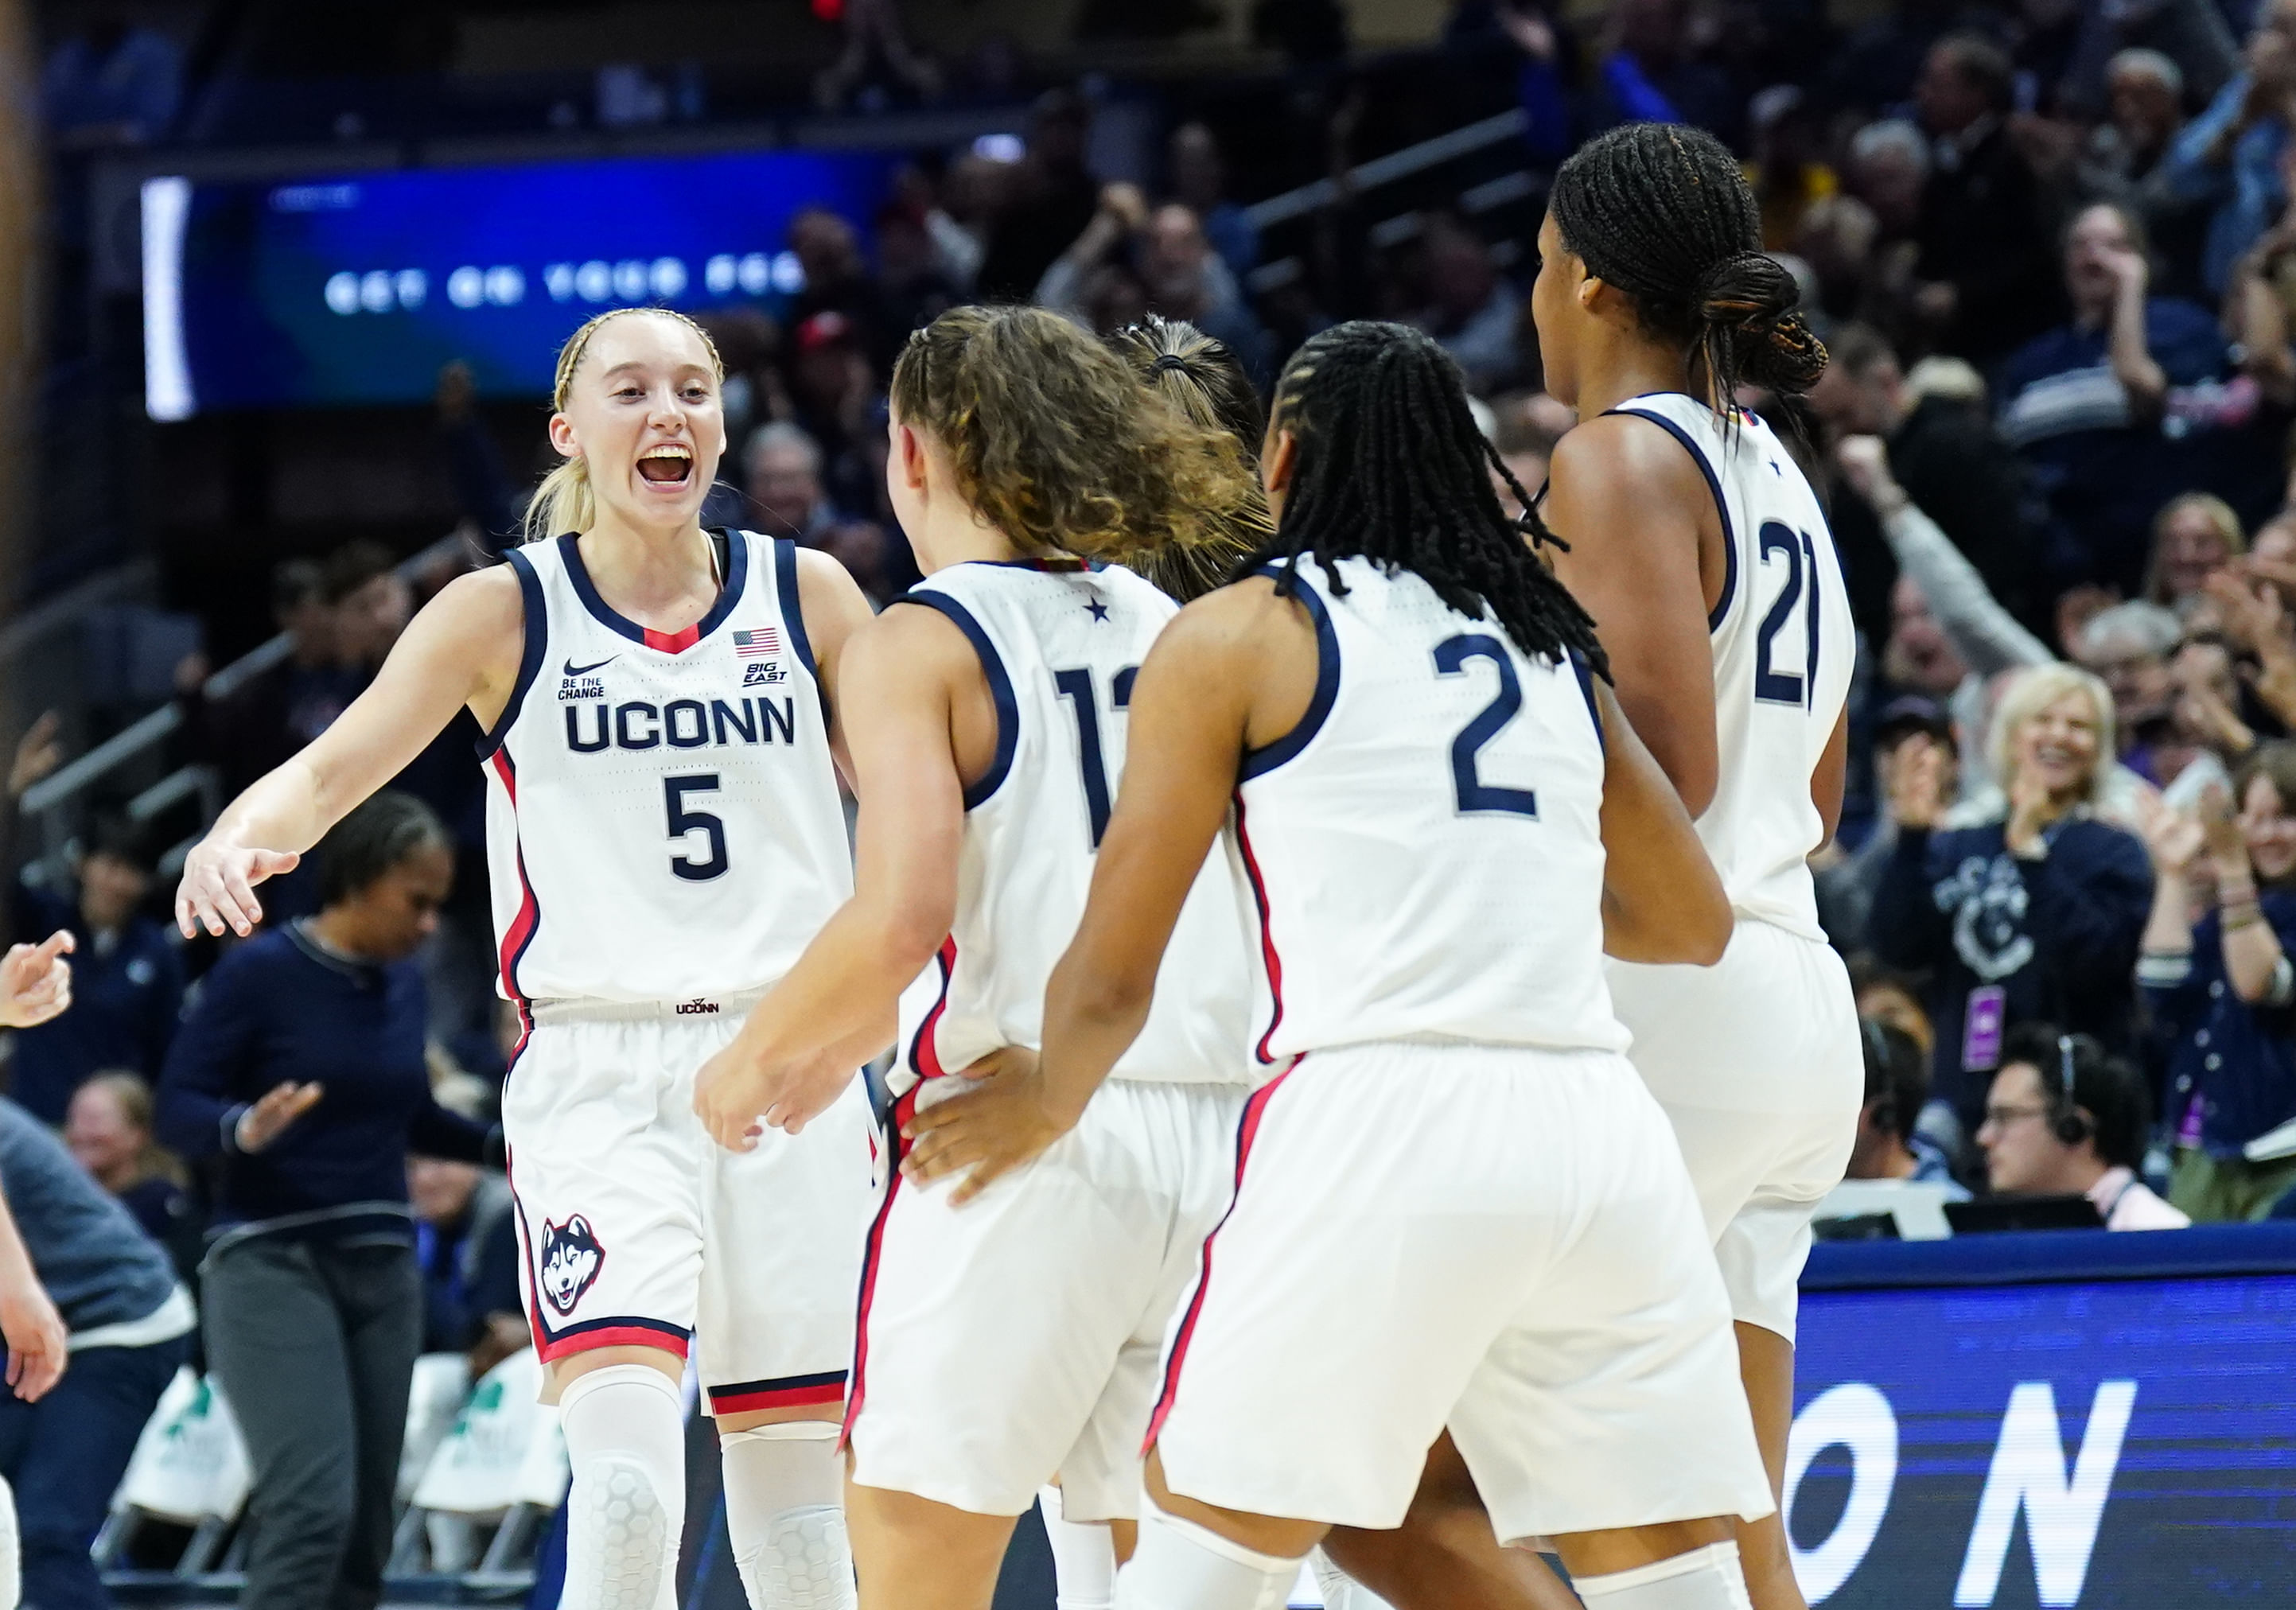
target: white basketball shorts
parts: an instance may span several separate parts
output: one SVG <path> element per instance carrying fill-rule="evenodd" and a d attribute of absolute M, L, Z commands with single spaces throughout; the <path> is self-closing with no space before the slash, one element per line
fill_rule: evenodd
<path fill-rule="evenodd" d="M 1243 1512 L 1384 1530 L 1402 1522 L 1431 1445 L 1447 1425 L 1503 1541 L 1724 1515 L 1757 1518 L 1774 1508 L 1741 1387 L 1726 1300 L 1668 1122 L 1621 1055 L 1488 1046 L 1378 1043 L 1309 1053 L 1251 1099 L 1240 1126 L 1236 1199 L 1205 1249 L 1203 1271 L 1168 1348 L 1165 1385 L 1151 1430 L 1173 1491 Z"/>
<path fill-rule="evenodd" d="M 1144 1437 L 1170 1320 L 1194 1276 L 1201 1242 L 1226 1208 L 1234 1185 L 1235 1133 L 1245 1087 L 1111 1080 L 1095 1093 L 1078 1125 L 1026 1169 L 997 1181 L 964 1207 L 951 1207 L 949 1180 L 920 1187 L 891 1170 L 870 1238 L 848 1428 L 856 1483 L 905 1491 L 981 1515 L 1020 1515 L 1057 1471 L 1066 1517 L 1083 1522 L 1136 1516 Z M 965 1082 L 954 1076 L 931 1080 L 896 1106 L 895 1131 L 913 1107 L 960 1093 Z"/>
<path fill-rule="evenodd" d="M 1614 1008 L 1634 1037 L 1628 1056 L 1673 1122 L 1738 1320 L 1794 1339 L 1799 1279 L 1811 1244 L 1810 1223 L 1816 1205 L 1844 1176 L 1863 1100 L 1863 1058 L 1853 992 L 1841 960 L 1828 944 L 1742 916 L 1722 960 L 1711 968 L 1608 964 Z"/>
<path fill-rule="evenodd" d="M 698 1328 L 700 1376 L 716 1414 L 818 1405 L 832 1418 L 845 1393 L 862 1239 L 869 1212 L 873 1127 L 861 1079 L 796 1137 L 768 1128 L 752 1152 L 738 1155 L 716 1146 L 691 1108 L 698 1068 L 734 1037 L 750 999 L 652 1004 L 537 1002 L 534 1026 L 505 1085 L 503 1116 L 526 1271 L 526 1305 L 538 1354 L 545 1363 L 584 1350 L 635 1344 L 684 1354 Z"/>

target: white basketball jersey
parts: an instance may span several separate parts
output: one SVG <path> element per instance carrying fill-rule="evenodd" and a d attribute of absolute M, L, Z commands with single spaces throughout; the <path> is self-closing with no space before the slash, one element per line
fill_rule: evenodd
<path fill-rule="evenodd" d="M 1810 796 L 1810 781 L 1846 704 L 1857 650 L 1840 563 L 1821 505 L 1795 462 L 1762 419 L 1739 413 L 1732 428 L 1702 404 L 1681 393 L 1655 393 L 1628 400 L 1611 412 L 1632 413 L 1664 428 L 1687 448 L 1705 475 L 1721 514 L 1727 561 L 1722 597 L 1710 615 L 1718 743 L 1718 780 L 1713 801 L 1695 823 L 1736 912 L 1823 941 L 1807 858 L 1824 840 L 1824 827 Z"/>
<path fill-rule="evenodd" d="M 726 580 L 718 601 L 699 623 L 674 635 L 644 627 L 614 611 L 597 593 L 572 535 L 507 553 L 524 595 L 524 651 L 515 692 L 480 748 L 488 780 L 488 859 L 504 993 L 512 1000 L 681 1001 L 758 990 L 779 979 L 851 889 L 850 855 L 818 685 L 799 601 L 795 544 L 737 531 L 727 535 Z"/>
<path fill-rule="evenodd" d="M 896 1096 L 922 1079 L 958 1071 L 997 1046 L 1040 1047 L 1045 986 L 1082 917 L 1099 842 L 1122 778 L 1131 685 L 1140 662 L 1177 606 L 1150 583 L 1120 567 L 1088 570 L 1077 561 L 965 562 L 939 570 L 904 600 L 940 612 L 964 633 L 978 656 L 997 711 L 997 744 L 991 770 L 967 791 L 955 924 L 937 959 L 902 997 L 899 1058 L 890 1083 Z M 1249 986 L 1242 895 L 1225 855 L 1212 854 L 1198 873 L 1161 963 L 1149 1019 L 1111 1076 L 1175 1083 L 1248 1083 L 1254 1077 L 1244 1044 Z"/>
<path fill-rule="evenodd" d="M 1321 669 L 1309 710 L 1291 735 L 1244 758 L 1232 838 L 1257 906 L 1262 999 L 1252 1030 L 1255 1055 L 1266 1064 L 1318 1049 L 1367 1042 L 1431 1039 L 1622 1050 L 1628 1038 L 1614 1015 L 1602 966 L 1603 748 L 1584 667 L 1529 658 L 1494 621 L 1458 615 L 1419 576 L 1349 558 L 1337 566 L 1345 593 L 1333 589 L 1315 560 L 1299 564 L 1299 596 L 1315 618 Z"/>

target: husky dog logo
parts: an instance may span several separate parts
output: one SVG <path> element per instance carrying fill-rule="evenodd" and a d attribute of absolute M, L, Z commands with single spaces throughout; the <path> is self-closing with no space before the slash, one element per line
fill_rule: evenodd
<path fill-rule="evenodd" d="M 540 1279 L 543 1293 L 553 1308 L 562 1317 L 570 1314 L 582 1295 L 596 1279 L 605 1254 L 586 1218 L 577 1214 L 562 1225 L 545 1222 L 540 1260 Z"/>

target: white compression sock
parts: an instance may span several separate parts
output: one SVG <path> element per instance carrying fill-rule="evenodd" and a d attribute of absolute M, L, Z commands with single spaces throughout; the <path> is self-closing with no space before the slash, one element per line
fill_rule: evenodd
<path fill-rule="evenodd" d="M 1332 1561 L 1320 1546 L 1309 1556 L 1309 1564 L 1321 1590 L 1324 1610 L 1392 1610 L 1387 1602 L 1349 1576 Z"/>
<path fill-rule="evenodd" d="M 568 1566 L 562 1610 L 675 1610 L 677 1552 L 684 1523 L 685 1489 L 684 1398 L 679 1384 L 648 1364 L 606 1365 L 573 1378 L 562 1392 L 560 1408 L 572 1475 L 568 1501 Z"/>
<path fill-rule="evenodd" d="M 1751 1610 L 1735 1541 L 1725 1541 L 1628 1571 L 1573 1578 L 1572 1585 L 1592 1610 Z"/>
<path fill-rule="evenodd" d="M 1111 1610 L 1117 1565 L 1112 1537 L 1107 1523 L 1073 1522 L 1065 1517 L 1063 1495 L 1059 1486 L 1048 1485 L 1039 1491 L 1040 1511 L 1055 1566 L 1057 1610 Z"/>
<path fill-rule="evenodd" d="M 842 1505 L 842 1469 L 834 1447 L 840 1428 L 835 1422 L 800 1419 L 720 1434 L 728 1531 L 739 1573 L 753 1610 L 855 1610 L 857 1588 Z"/>
<path fill-rule="evenodd" d="M 1115 1610 L 1283 1610 L 1304 1557 L 1283 1558 L 1259 1553 L 1162 1511 L 1144 1497 L 1136 1551 L 1117 1576 Z"/>

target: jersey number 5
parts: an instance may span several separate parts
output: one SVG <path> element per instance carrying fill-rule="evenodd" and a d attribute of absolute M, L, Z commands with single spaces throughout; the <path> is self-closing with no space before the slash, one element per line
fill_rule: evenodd
<path fill-rule="evenodd" d="M 681 848 L 692 852 L 691 836 L 699 831 L 703 837 L 706 858 L 694 861 L 688 854 L 672 854 L 669 862 L 672 872 L 681 879 L 695 882 L 712 880 L 729 870 L 723 820 L 713 813 L 686 809 L 689 794 L 717 792 L 720 786 L 718 773 L 668 777 L 663 780 L 668 838 L 687 841 Z"/>
<path fill-rule="evenodd" d="M 1111 812 L 1111 792 L 1103 756 L 1093 674 L 1088 667 L 1057 670 L 1053 674 L 1059 696 L 1072 702 L 1078 736 L 1081 780 L 1087 808 L 1092 848 L 1096 851 L 1104 833 Z M 1121 668 L 1111 681 L 1111 706 L 1119 712 L 1128 709 L 1137 666 Z"/>
<path fill-rule="evenodd" d="M 1786 580 L 1760 624 L 1756 643 L 1754 694 L 1757 701 L 1807 707 L 1813 696 L 1819 660 L 1819 570 L 1811 538 L 1774 520 L 1761 526 L 1759 535 L 1762 566 L 1768 569 L 1773 553 L 1784 555 Z M 1787 625 L 1798 603 L 1804 605 L 1806 666 L 1802 673 L 1779 672 L 1775 667 L 1776 637 Z"/>
<path fill-rule="evenodd" d="M 1515 669 L 1500 641 L 1484 633 L 1462 633 L 1443 641 L 1432 652 L 1439 675 L 1462 674 L 1469 659 L 1488 659 L 1497 672 L 1498 686 L 1495 697 L 1455 738 L 1450 750 L 1456 807 L 1459 813 L 1499 812 L 1537 819 L 1538 813 L 1535 791 L 1488 784 L 1480 779 L 1478 765 L 1479 752 L 1521 711 L 1522 697 Z"/>

